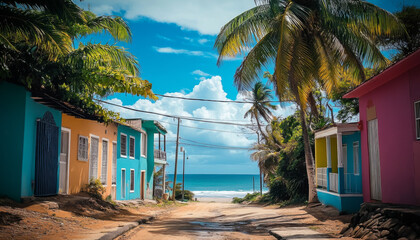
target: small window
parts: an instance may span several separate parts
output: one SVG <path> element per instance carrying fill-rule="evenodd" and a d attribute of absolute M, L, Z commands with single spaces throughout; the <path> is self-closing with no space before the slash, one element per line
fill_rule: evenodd
<path fill-rule="evenodd" d="M 127 135 L 123 134 L 121 134 L 120 137 L 120 153 L 121 157 L 127 157 Z"/>
<path fill-rule="evenodd" d="M 354 142 L 353 145 L 353 159 L 354 173 L 355 175 L 359 175 L 360 172 L 359 167 L 359 142 Z"/>
<path fill-rule="evenodd" d="M 135 176 L 134 169 L 131 169 L 130 172 L 130 192 L 134 192 L 135 184 Z"/>
<path fill-rule="evenodd" d="M 148 156 L 147 155 L 147 135 L 145 133 L 141 133 L 141 155 L 144 157 Z"/>
<path fill-rule="evenodd" d="M 419 140 L 420 140 L 420 101 L 414 103 L 415 109 L 415 117 L 416 133 L 416 139 Z"/>
<path fill-rule="evenodd" d="M 88 161 L 88 138 L 84 136 L 79 136 L 78 149 L 78 160 L 83 161 Z"/>
<path fill-rule="evenodd" d="M 131 136 L 130 135 L 129 150 L 129 157 L 134 159 L 135 155 L 135 138 Z"/>

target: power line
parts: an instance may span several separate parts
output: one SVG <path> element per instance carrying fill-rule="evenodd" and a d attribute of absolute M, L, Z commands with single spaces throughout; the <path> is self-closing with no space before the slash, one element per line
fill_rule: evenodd
<path fill-rule="evenodd" d="M 254 135 L 256 133 L 244 132 L 238 132 L 222 130 L 216 129 L 212 129 L 196 127 L 184 125 L 180 125 L 180 126 L 190 128 L 204 130 L 208 131 L 223 132 L 227 133 L 242 134 L 250 134 Z M 164 121 L 160 121 L 158 122 L 168 123 L 166 124 L 177 125 L 174 123 L 172 123 Z"/>
<path fill-rule="evenodd" d="M 243 124 L 231 122 L 227 122 L 210 120 L 198 118 L 182 116 L 178 116 L 167 114 L 154 112 L 136 109 L 120 105 L 101 100 L 97 99 L 95 99 L 96 101 L 104 103 L 110 105 L 122 108 L 133 111 L 144 113 L 153 114 L 171 118 L 178 118 L 182 119 L 187 120 L 202 122 L 218 124 L 232 125 L 248 127 L 251 126 L 256 126 L 252 124 Z"/>
<path fill-rule="evenodd" d="M 248 149 L 250 148 L 241 147 L 233 146 L 227 146 L 217 145 L 205 143 L 200 142 L 192 140 L 187 139 L 180 137 L 180 139 L 197 144 L 204 145 L 211 147 L 229 148 Z"/>
<path fill-rule="evenodd" d="M 218 149 L 235 150 L 251 150 L 248 148 L 234 147 L 222 146 L 218 146 L 214 145 L 216 146 L 206 145 L 197 144 L 183 143 L 181 141 L 180 145 L 184 145 L 200 147 L 211 148 Z"/>
<path fill-rule="evenodd" d="M 166 98 L 170 98 L 186 100 L 197 101 L 213 102 L 228 103 L 239 103 L 244 104 L 249 103 L 247 104 L 252 104 L 255 102 L 250 101 L 246 101 L 228 100 L 224 100 L 208 99 L 196 98 L 192 98 L 173 96 L 160 94 L 156 94 L 154 95 Z M 261 103 L 269 102 L 273 102 L 280 103 L 283 101 L 261 101 Z"/>

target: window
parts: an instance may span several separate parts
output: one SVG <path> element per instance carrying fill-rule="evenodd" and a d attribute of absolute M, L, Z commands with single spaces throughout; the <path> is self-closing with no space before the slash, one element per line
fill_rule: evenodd
<path fill-rule="evenodd" d="M 120 139 L 120 153 L 121 157 L 127 157 L 127 135 L 126 135 L 122 133 L 121 132 Z"/>
<path fill-rule="evenodd" d="M 116 178 L 117 162 L 117 143 L 115 142 L 113 142 L 113 146 L 112 159 L 112 185 L 116 185 Z"/>
<path fill-rule="evenodd" d="M 101 181 L 103 185 L 107 185 L 107 179 L 108 161 L 108 140 L 103 140 L 102 143 L 102 160 L 101 177 Z"/>
<path fill-rule="evenodd" d="M 141 133 L 141 155 L 144 157 L 146 157 L 147 153 L 147 137 L 145 133 Z"/>
<path fill-rule="evenodd" d="M 89 177 L 95 179 L 99 178 L 98 177 L 98 159 L 99 143 L 99 139 L 100 138 L 91 136 L 91 145 L 89 170 Z"/>
<path fill-rule="evenodd" d="M 134 169 L 130 169 L 130 192 L 134 192 L 135 182 L 134 184 L 135 178 L 134 178 L 135 176 Z"/>
<path fill-rule="evenodd" d="M 78 149 L 78 160 L 83 161 L 88 161 L 88 138 L 84 136 L 79 136 Z"/>
<path fill-rule="evenodd" d="M 353 145 L 353 162 L 354 170 L 353 170 L 355 175 L 359 175 L 359 146 L 359 142 L 354 142 Z"/>
<path fill-rule="evenodd" d="M 130 135 L 129 150 L 129 157 L 133 159 L 134 159 L 135 155 L 135 138 L 131 136 Z"/>
<path fill-rule="evenodd" d="M 416 133 L 416 139 L 419 140 L 420 140 L 420 101 L 414 103 L 415 109 L 415 117 Z"/>

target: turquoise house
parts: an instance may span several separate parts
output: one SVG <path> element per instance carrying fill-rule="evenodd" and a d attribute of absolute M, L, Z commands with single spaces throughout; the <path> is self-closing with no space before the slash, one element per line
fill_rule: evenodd
<path fill-rule="evenodd" d="M 0 182 L 0 196 L 6 196 L 17 201 L 34 196 L 43 196 L 54 195 L 58 193 L 59 152 L 61 129 L 61 112 L 49 106 L 49 102 L 43 96 L 36 96 L 21 86 L 6 82 L 0 82 L 0 105 L 3 115 L 0 119 L 0 134 L 1 138 L 0 151 Z"/>
<path fill-rule="evenodd" d="M 358 212 L 361 203 L 363 203 L 361 165 L 361 156 L 360 131 L 357 123 L 343 124 L 335 124 L 328 128 L 315 132 L 315 162 L 316 168 L 317 190 L 318 197 L 320 202 L 326 205 L 333 206 L 341 212 L 350 213 Z"/>
<path fill-rule="evenodd" d="M 163 150 L 154 150 L 154 140 L 155 134 L 163 135 L 166 134 L 165 128 L 155 121 L 151 121 L 139 119 L 128 119 L 125 124 L 119 124 L 118 129 L 117 154 L 117 173 L 116 196 L 116 200 L 145 199 L 153 199 L 153 176 L 155 165 L 155 160 L 162 164 L 166 165 L 166 154 Z"/>

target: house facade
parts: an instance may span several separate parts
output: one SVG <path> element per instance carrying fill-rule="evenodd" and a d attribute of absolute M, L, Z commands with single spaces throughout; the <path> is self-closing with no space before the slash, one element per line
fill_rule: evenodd
<path fill-rule="evenodd" d="M 90 179 L 99 179 L 105 188 L 104 197 L 111 195 L 112 199 L 116 199 L 116 170 L 117 136 L 118 129 L 115 123 L 106 124 L 93 120 L 73 117 L 63 113 L 62 116 L 61 139 L 60 156 L 59 193 L 68 194 L 74 194 L 83 190 L 85 186 L 89 183 Z"/>
<path fill-rule="evenodd" d="M 420 205 L 420 74 L 420 49 L 404 59 L 391 66 L 378 75 L 365 82 L 344 96 L 346 98 L 359 98 L 361 137 L 363 193 L 365 202 L 379 202 L 399 204 Z"/>
<path fill-rule="evenodd" d="M 14 200 L 19 201 L 23 198 L 35 196 L 46 196 L 58 194 L 58 181 L 59 165 L 58 167 L 61 126 L 61 112 L 44 104 L 37 102 L 38 98 L 21 86 L 6 82 L 0 82 L 0 107 L 5 115 L 0 120 L 0 136 L 2 136 L 2 142 L 0 145 L 0 179 L 3 184 L 0 184 L 0 195 L 9 197 Z"/>
<path fill-rule="evenodd" d="M 360 134 L 357 123 L 351 124 L 335 124 L 334 126 L 315 132 L 315 162 L 316 168 L 317 190 L 318 198 L 321 203 L 335 207 L 341 212 L 353 213 L 358 211 L 363 200 L 362 189 L 361 166 Z"/>

